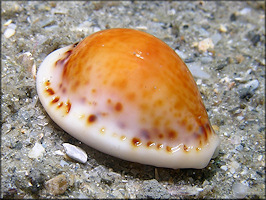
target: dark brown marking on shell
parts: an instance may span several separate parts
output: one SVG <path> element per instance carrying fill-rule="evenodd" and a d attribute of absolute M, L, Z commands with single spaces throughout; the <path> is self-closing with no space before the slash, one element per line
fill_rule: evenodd
<path fill-rule="evenodd" d="M 52 98 L 54 99 L 50 102 L 53 104 L 58 102 L 60 98 L 61 97 L 59 97 L 57 96 Z"/>
<path fill-rule="evenodd" d="M 132 142 L 132 145 L 136 147 L 140 146 L 142 143 L 140 139 L 138 138 L 136 138 L 134 137 L 131 142 Z"/>
<path fill-rule="evenodd" d="M 163 148 L 163 144 L 157 144 L 157 148 L 158 150 Z"/>
<path fill-rule="evenodd" d="M 66 112 L 69 113 L 71 109 L 71 104 L 69 100 L 66 102 Z"/>
<path fill-rule="evenodd" d="M 60 59 L 55 62 L 55 66 L 62 66 L 66 64 L 64 63 L 66 63 L 68 59 L 66 58 L 62 58 L 64 59 Z"/>
<path fill-rule="evenodd" d="M 51 84 L 49 80 L 45 81 L 45 86 L 49 86 Z"/>
<path fill-rule="evenodd" d="M 63 102 L 60 102 L 57 107 L 58 108 L 62 107 L 63 106 Z"/>
<path fill-rule="evenodd" d="M 192 126 L 191 124 L 188 124 L 186 128 L 188 132 L 191 132 L 193 127 Z"/>
<path fill-rule="evenodd" d="M 205 125 L 205 129 L 206 129 L 208 134 L 211 134 L 212 132 L 210 125 L 207 123 Z"/>
<path fill-rule="evenodd" d="M 66 50 L 64 57 L 65 58 L 60 59 L 55 62 L 55 67 L 58 66 L 63 66 L 68 62 L 69 58 L 70 54 L 71 56 L 72 50 L 71 49 L 67 51 Z"/>
<path fill-rule="evenodd" d="M 185 152 L 188 152 L 188 148 L 185 144 L 183 147 L 183 148 Z"/>
<path fill-rule="evenodd" d="M 65 51 L 66 56 L 68 56 L 72 53 L 72 49 L 68 50 L 66 53 Z"/>
<path fill-rule="evenodd" d="M 118 112 L 121 112 L 123 109 L 123 105 L 119 102 L 117 102 L 115 106 L 115 110 Z"/>
<path fill-rule="evenodd" d="M 45 91 L 50 95 L 54 95 L 55 93 L 53 89 L 49 87 L 46 87 Z"/>
<path fill-rule="evenodd" d="M 174 130 L 170 130 L 169 132 L 168 130 L 168 137 L 169 139 L 173 139 L 177 138 L 177 134 L 178 135 Z"/>
<path fill-rule="evenodd" d="M 200 151 L 201 150 L 198 146 L 196 149 L 196 151 Z"/>
<path fill-rule="evenodd" d="M 77 42 L 73 44 L 73 48 L 77 46 L 79 43 L 80 42 Z"/>
<path fill-rule="evenodd" d="M 166 150 L 167 152 L 172 153 L 173 150 L 172 149 L 170 146 L 166 146 Z"/>
<path fill-rule="evenodd" d="M 92 116 L 91 114 L 88 118 L 88 122 L 90 123 L 94 123 L 97 119 L 97 116 L 92 114 Z"/>
<path fill-rule="evenodd" d="M 161 133 L 157 136 L 161 139 L 165 138 L 164 137 L 164 134 Z"/>
<path fill-rule="evenodd" d="M 155 143 L 151 141 L 150 141 L 148 142 L 147 143 L 147 147 L 151 147 L 155 145 Z"/>
<path fill-rule="evenodd" d="M 58 59 L 55 63 L 55 66 L 61 65 L 62 61 L 62 59 Z"/>

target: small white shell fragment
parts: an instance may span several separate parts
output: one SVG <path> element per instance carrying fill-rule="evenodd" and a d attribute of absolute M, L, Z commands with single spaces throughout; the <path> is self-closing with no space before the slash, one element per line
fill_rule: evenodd
<path fill-rule="evenodd" d="M 219 31 L 224 33 L 227 32 L 227 29 L 225 25 L 221 24 L 219 28 Z"/>
<path fill-rule="evenodd" d="M 262 155 L 259 155 L 257 159 L 259 160 L 257 161 L 262 161 L 263 157 Z"/>
<path fill-rule="evenodd" d="M 137 26 L 136 29 L 141 30 L 147 30 L 147 26 Z"/>
<path fill-rule="evenodd" d="M 12 22 L 12 20 L 10 19 L 2 25 L 7 26 L 11 24 Z"/>
<path fill-rule="evenodd" d="M 181 51 L 177 49 L 175 51 L 182 59 L 186 59 L 187 58 L 187 54 L 182 51 Z"/>
<path fill-rule="evenodd" d="M 36 70 L 36 66 L 37 65 L 33 64 L 31 70 L 32 76 L 35 80 L 36 79 L 37 69 Z"/>
<path fill-rule="evenodd" d="M 15 29 L 9 28 L 7 28 L 4 33 L 5 38 L 9 38 L 13 36 L 15 33 Z"/>
<path fill-rule="evenodd" d="M 251 8 L 243 8 L 239 13 L 242 15 L 246 15 L 251 12 Z"/>
<path fill-rule="evenodd" d="M 68 143 L 64 143 L 63 145 L 67 155 L 71 158 L 79 162 L 83 163 L 87 162 L 87 155 L 85 151 L 79 147 L 72 145 Z"/>
<path fill-rule="evenodd" d="M 225 165 L 224 165 L 219 168 L 225 171 L 227 171 L 228 167 Z"/>
<path fill-rule="evenodd" d="M 32 148 L 28 154 L 28 157 L 31 158 L 37 158 L 41 156 L 43 156 L 41 155 L 45 152 L 45 148 L 39 143 L 36 143 L 33 148 Z"/>

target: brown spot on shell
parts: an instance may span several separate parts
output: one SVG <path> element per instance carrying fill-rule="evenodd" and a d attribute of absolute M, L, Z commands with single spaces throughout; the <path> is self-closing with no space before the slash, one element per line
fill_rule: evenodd
<path fill-rule="evenodd" d="M 46 87 L 45 90 L 49 95 L 54 95 L 55 93 L 53 89 L 49 87 Z"/>
<path fill-rule="evenodd" d="M 172 148 L 170 146 L 166 146 L 166 151 L 170 153 L 172 153 Z"/>
<path fill-rule="evenodd" d="M 63 102 L 62 102 L 58 103 L 57 109 L 58 108 L 59 108 L 63 106 Z"/>
<path fill-rule="evenodd" d="M 183 147 L 183 148 L 185 152 L 188 152 L 188 148 L 185 144 Z"/>
<path fill-rule="evenodd" d="M 188 132 L 191 132 L 193 128 L 194 127 L 190 124 L 188 124 L 186 128 Z"/>
<path fill-rule="evenodd" d="M 198 147 L 197 146 L 196 151 L 200 151 L 202 149 Z"/>
<path fill-rule="evenodd" d="M 161 133 L 157 136 L 161 139 L 165 138 L 164 137 L 164 134 Z"/>
<path fill-rule="evenodd" d="M 54 99 L 50 102 L 53 104 L 58 102 L 60 98 L 61 97 L 59 97 L 57 96 L 52 98 Z"/>
<path fill-rule="evenodd" d="M 118 113 L 119 112 L 122 111 L 123 107 L 123 106 L 119 101 L 117 104 L 116 102 L 115 109 Z"/>
<path fill-rule="evenodd" d="M 155 143 L 150 141 L 148 142 L 147 143 L 147 147 L 151 147 L 155 145 Z"/>
<path fill-rule="evenodd" d="M 68 100 L 65 105 L 66 105 L 66 113 L 69 113 L 71 109 L 71 104 L 69 100 Z"/>
<path fill-rule="evenodd" d="M 157 149 L 162 149 L 163 148 L 163 144 L 157 144 Z"/>
<path fill-rule="evenodd" d="M 49 86 L 51 84 L 49 80 L 45 81 L 45 86 Z"/>
<path fill-rule="evenodd" d="M 171 129 L 168 133 L 168 139 L 173 139 L 177 138 L 177 134 L 178 135 L 176 131 L 172 130 Z"/>
<path fill-rule="evenodd" d="M 142 143 L 140 139 L 135 137 L 132 139 L 132 142 L 133 146 L 137 147 L 141 145 Z"/>
<path fill-rule="evenodd" d="M 199 140 L 199 146 L 202 146 L 202 142 L 203 141 Z"/>
<path fill-rule="evenodd" d="M 60 59 L 55 62 L 55 67 L 58 66 L 64 66 L 67 62 L 69 59 L 70 54 L 71 56 L 72 50 L 69 50 L 65 52 L 64 58 Z"/>
<path fill-rule="evenodd" d="M 97 116 L 92 114 L 92 116 L 91 114 L 88 118 L 88 122 L 90 123 L 94 123 L 97 119 Z"/>

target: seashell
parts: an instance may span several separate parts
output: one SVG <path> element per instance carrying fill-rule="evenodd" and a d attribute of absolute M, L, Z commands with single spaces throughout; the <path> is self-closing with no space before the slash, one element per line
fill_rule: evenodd
<path fill-rule="evenodd" d="M 84 164 L 85 163 L 87 162 L 87 155 L 85 151 L 79 147 L 73 145 L 68 143 L 63 143 L 65 144 L 62 144 L 67 155 L 68 156 L 73 159 L 79 162 Z"/>
<path fill-rule="evenodd" d="M 81 42 L 57 50 L 48 55 L 39 68 L 37 74 L 37 90 L 40 101 L 51 118 L 64 130 L 79 140 L 96 149 L 113 156 L 130 161 L 159 167 L 174 168 L 203 168 L 207 166 L 212 156 L 219 145 L 220 140 L 211 127 L 206 111 L 196 84 L 190 72 L 185 64 L 175 52 L 166 44 L 157 38 L 147 33 L 131 29 L 116 28 L 97 32 L 87 37 Z"/>

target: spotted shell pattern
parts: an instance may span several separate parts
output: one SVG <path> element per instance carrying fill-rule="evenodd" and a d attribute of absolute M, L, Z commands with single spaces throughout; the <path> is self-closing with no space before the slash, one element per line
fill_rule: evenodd
<path fill-rule="evenodd" d="M 171 48 L 159 39 L 147 33 L 131 29 L 122 29 L 118 28 L 99 31 L 89 36 L 79 43 L 62 48 L 53 52 L 47 56 L 39 68 L 37 75 L 37 91 L 41 102 L 49 115 L 60 127 L 73 136 L 92 147 L 106 153 L 126 160 L 160 167 L 175 168 L 203 168 L 208 164 L 220 141 L 211 126 L 197 86 L 190 72 L 185 64 Z"/>

